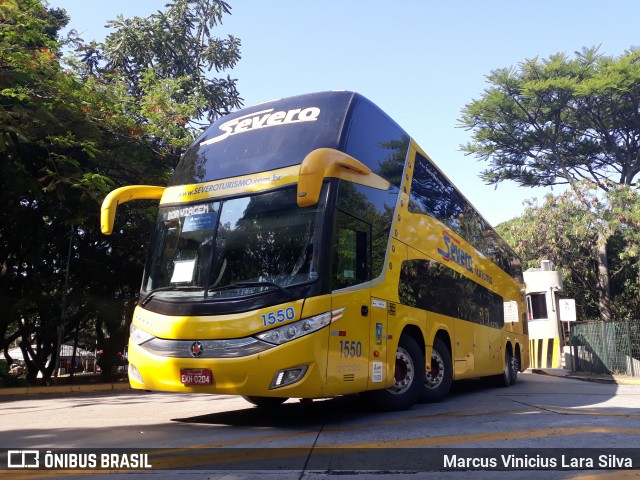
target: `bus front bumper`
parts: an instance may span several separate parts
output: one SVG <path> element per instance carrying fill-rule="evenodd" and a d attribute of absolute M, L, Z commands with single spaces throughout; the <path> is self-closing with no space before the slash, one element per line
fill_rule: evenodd
<path fill-rule="evenodd" d="M 328 338 L 328 328 L 313 333 L 255 354 L 231 358 L 179 358 L 157 354 L 134 342 L 129 342 L 129 378 L 132 388 L 163 391 L 298 398 L 315 398 L 322 397 L 326 377 Z M 203 377 L 207 382 L 210 373 L 211 379 L 209 384 L 185 384 L 185 373 L 197 373 L 203 370 L 208 370 Z"/>

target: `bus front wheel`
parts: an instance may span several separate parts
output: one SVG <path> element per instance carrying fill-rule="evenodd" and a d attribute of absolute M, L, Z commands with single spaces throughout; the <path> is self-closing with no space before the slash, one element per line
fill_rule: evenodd
<path fill-rule="evenodd" d="M 279 405 L 285 402 L 288 398 L 271 397 L 253 396 L 242 396 L 246 401 L 258 407 L 274 407 Z"/>
<path fill-rule="evenodd" d="M 432 350 L 430 370 L 426 372 L 424 385 L 420 397 L 420 402 L 425 403 L 432 403 L 439 402 L 445 398 L 451 387 L 453 379 L 451 354 L 444 341 L 439 338 L 435 338 Z"/>
<path fill-rule="evenodd" d="M 393 386 L 385 390 L 379 390 L 368 392 L 368 396 L 375 405 L 379 408 L 387 411 L 404 410 L 409 408 L 416 403 L 420 394 L 424 380 L 424 356 L 420 347 L 414 338 L 404 333 L 400 338 L 396 353 L 394 373 L 394 382 Z"/>

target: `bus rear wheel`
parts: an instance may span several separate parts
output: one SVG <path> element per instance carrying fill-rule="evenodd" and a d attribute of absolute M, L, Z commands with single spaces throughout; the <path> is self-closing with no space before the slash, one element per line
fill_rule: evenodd
<path fill-rule="evenodd" d="M 407 409 L 416 403 L 420 394 L 424 380 L 424 356 L 421 349 L 415 339 L 409 335 L 403 334 L 400 338 L 396 353 L 396 358 L 394 372 L 394 382 L 393 386 L 385 390 L 379 390 L 368 392 L 368 397 L 379 409 L 388 411 L 403 410 Z"/>
<path fill-rule="evenodd" d="M 517 378 L 519 371 L 519 361 L 517 357 L 512 355 L 511 351 L 507 349 L 505 356 L 505 360 L 504 369 L 502 374 L 498 376 L 498 382 L 500 386 L 507 387 L 513 385 L 517 382 Z"/>
<path fill-rule="evenodd" d="M 271 397 L 253 396 L 242 396 L 246 401 L 258 407 L 264 408 L 273 407 L 277 406 L 285 402 L 288 398 Z"/>
<path fill-rule="evenodd" d="M 445 343 L 439 338 L 435 338 L 431 358 L 430 370 L 426 372 L 424 385 L 419 400 L 423 403 L 434 403 L 439 402 L 445 398 L 451 387 L 453 379 L 451 354 Z"/>

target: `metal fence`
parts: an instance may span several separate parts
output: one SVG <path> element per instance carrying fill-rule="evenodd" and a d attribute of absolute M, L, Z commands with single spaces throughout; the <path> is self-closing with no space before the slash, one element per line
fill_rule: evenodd
<path fill-rule="evenodd" d="M 640 319 L 622 322 L 605 322 L 599 321 L 574 323 L 571 327 L 571 344 L 575 371 L 602 374 L 622 374 L 640 377 Z"/>

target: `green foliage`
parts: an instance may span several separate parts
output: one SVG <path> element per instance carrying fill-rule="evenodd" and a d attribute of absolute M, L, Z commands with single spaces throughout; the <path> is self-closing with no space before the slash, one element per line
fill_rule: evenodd
<path fill-rule="evenodd" d="M 172 76 L 176 71 L 167 55 L 164 59 L 165 67 L 155 70 L 155 63 L 137 62 L 129 35 L 117 30 L 104 47 L 96 44 L 84 45 L 76 38 L 76 45 L 87 54 L 87 63 L 62 60 L 58 31 L 69 21 L 65 11 L 46 8 L 41 0 L 8 0 L 0 4 L 0 204 L 0 324 L 0 349 L 5 349 L 16 340 L 22 348 L 28 368 L 27 382 L 33 383 L 40 371 L 46 382 L 54 370 L 58 343 L 77 337 L 80 344 L 94 348 L 96 340 L 107 356 L 122 350 L 139 288 L 149 233 L 153 227 L 157 207 L 133 202 L 122 207 L 114 235 L 105 238 L 99 231 L 99 208 L 107 191 L 124 184 L 165 184 L 183 149 L 197 135 L 192 120 L 202 112 L 221 112 L 236 105 L 240 99 L 228 93 L 236 87 L 221 91 L 213 104 L 194 87 L 197 75 Z M 168 16 L 158 13 L 150 21 L 185 19 L 203 13 L 199 8 L 212 2 L 176 1 L 170 4 Z M 126 53 L 127 65 L 106 67 L 90 61 L 102 51 L 110 54 L 117 51 L 116 44 Z M 213 59 L 211 50 L 200 52 L 204 62 L 190 61 L 199 68 Z M 181 50 L 183 63 L 187 63 L 191 44 Z M 122 20 L 122 29 L 133 29 L 135 23 Z M 218 65 L 222 69 L 230 63 L 223 58 Z M 199 88 L 212 84 L 203 78 Z M 210 30 L 200 30 L 205 41 Z M 209 28 L 212 20 L 201 16 Z M 172 13 L 178 5 L 182 16 Z"/>
<path fill-rule="evenodd" d="M 599 318 L 598 257 L 598 228 L 593 222 L 602 219 L 612 231 L 607 244 L 608 259 L 611 275 L 611 298 L 616 319 L 627 319 L 640 318 L 640 259 L 637 254 L 640 244 L 640 231 L 638 221 L 640 217 L 640 197 L 628 186 L 618 186 L 605 195 L 596 195 L 596 186 L 582 183 L 580 191 L 581 200 L 576 193 L 568 192 L 559 196 L 548 195 L 541 206 L 530 202 L 523 215 L 498 226 L 497 230 L 521 258 L 525 269 L 539 266 L 540 260 L 547 259 L 552 260 L 557 269 L 561 271 L 564 281 L 564 296 L 576 299 L 579 317 L 583 320 Z M 583 202 L 587 198 L 597 215 L 586 210 Z"/>
<path fill-rule="evenodd" d="M 617 58 L 601 55 L 596 47 L 578 52 L 571 58 L 564 54 L 555 54 L 544 60 L 536 58 L 523 62 L 516 68 L 494 70 L 488 77 L 489 87 L 481 98 L 466 105 L 462 112 L 461 125 L 472 131 L 472 140 L 462 149 L 491 165 L 481 175 L 487 183 L 493 184 L 510 179 L 524 186 L 546 186 L 567 183 L 582 206 L 588 222 L 596 234 L 593 241 L 597 248 L 595 271 L 598 285 L 598 301 L 602 320 L 612 320 L 611 291 L 607 247 L 620 226 L 619 216 L 613 215 L 617 185 L 637 188 L 636 180 L 640 171 L 640 120 L 638 107 L 640 96 L 640 50 L 631 50 Z M 583 192 L 584 186 L 612 196 L 609 202 L 599 202 L 595 193 Z M 630 246 L 629 253 L 636 252 Z"/>
<path fill-rule="evenodd" d="M 616 58 L 601 55 L 595 47 L 575 54 L 575 58 L 569 58 L 564 54 L 556 54 L 542 60 L 538 58 L 524 61 L 518 68 L 497 69 L 487 77 L 490 85 L 481 98 L 466 105 L 462 112 L 461 125 L 473 132 L 471 141 L 462 149 L 491 165 L 481 176 L 489 183 L 497 183 L 504 180 L 513 180 L 524 186 L 553 185 L 582 180 L 594 181 L 601 189 L 609 190 L 611 183 L 632 185 L 640 170 L 640 125 L 637 108 L 640 94 L 640 51 L 632 50 Z"/>
<path fill-rule="evenodd" d="M 230 6 L 222 0 L 174 0 L 166 5 L 166 11 L 159 11 L 145 18 L 135 17 L 128 20 L 120 16 L 106 25 L 114 30 L 102 44 L 86 44 L 76 38 L 77 51 L 83 63 L 77 65 L 84 75 L 109 88 L 119 84 L 121 98 L 120 105 L 123 115 L 137 120 L 131 131 L 153 145 L 158 154 L 174 168 L 183 152 L 212 120 L 242 105 L 236 86 L 236 80 L 229 78 L 216 78 L 209 75 L 212 70 L 219 73 L 234 66 L 240 58 L 240 40 L 230 35 L 223 39 L 213 36 L 214 30 L 222 21 L 223 15 L 230 13 Z"/>
<path fill-rule="evenodd" d="M 55 229 L 66 229 L 63 221 L 59 223 L 52 209 L 59 206 L 64 186 L 68 186 L 77 172 L 71 152 L 75 149 L 81 150 L 84 138 L 69 139 L 63 143 L 60 139 L 67 132 L 62 117 L 72 122 L 78 121 L 78 116 L 72 106 L 65 104 L 67 99 L 71 105 L 76 93 L 62 73 L 56 60 L 59 45 L 55 38 L 56 29 L 64 25 L 64 16 L 58 11 L 47 12 L 39 1 L 26 0 L 20 3 L 10 2 L 3 4 L 0 20 L 0 152 L 4 160 L 0 163 L 0 198 L 3 208 L 0 212 L 0 259 L 2 263 L 2 273 L 0 277 L 0 304 L 3 314 L 0 318 L 0 332 L 4 348 L 14 339 L 30 335 L 36 328 L 40 329 L 39 338 L 52 346 L 55 344 L 55 319 L 52 328 L 44 305 L 50 301 L 53 306 L 60 298 L 54 271 L 60 269 L 55 242 Z"/>

